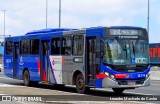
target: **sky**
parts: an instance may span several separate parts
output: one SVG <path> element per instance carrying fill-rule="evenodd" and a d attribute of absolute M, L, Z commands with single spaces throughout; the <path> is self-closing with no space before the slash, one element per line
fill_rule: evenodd
<path fill-rule="evenodd" d="M 101 26 L 135 26 L 147 28 L 147 18 L 148 0 L 61 0 L 62 2 L 62 18 L 61 27 L 64 28 L 75 28 L 79 29 L 83 28 Z M 6 22 L 5 25 L 6 29 L 5 34 L 14 36 L 19 35 L 23 35 L 30 31 L 47 28 L 46 27 L 46 0 L 0 0 L 0 34 L 4 34 L 4 12 L 1 10 L 6 10 L 5 15 L 6 13 L 5 18 Z M 156 43 L 160 42 L 160 12 L 159 14 L 160 6 L 160 0 L 150 0 L 150 21 L 149 38 L 150 43 Z M 50 28 L 58 28 L 59 16 L 58 18 L 59 8 L 59 0 L 48 0 L 48 23 L 47 27 Z"/>
<path fill-rule="evenodd" d="M 0 48 L 0 54 L 3 54 L 4 49 L 1 45 Z"/>

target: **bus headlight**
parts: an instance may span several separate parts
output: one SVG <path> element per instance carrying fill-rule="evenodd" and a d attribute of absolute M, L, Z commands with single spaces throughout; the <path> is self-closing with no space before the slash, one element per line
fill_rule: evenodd
<path fill-rule="evenodd" d="M 115 80 L 115 79 L 114 75 L 111 74 L 107 72 L 105 72 L 105 75 L 110 78 L 114 80 Z"/>
<path fill-rule="evenodd" d="M 109 77 L 109 73 L 107 72 L 105 72 L 105 74 L 108 78 Z"/>
<path fill-rule="evenodd" d="M 115 80 L 115 79 L 114 75 L 110 75 L 110 78 L 114 80 Z"/>

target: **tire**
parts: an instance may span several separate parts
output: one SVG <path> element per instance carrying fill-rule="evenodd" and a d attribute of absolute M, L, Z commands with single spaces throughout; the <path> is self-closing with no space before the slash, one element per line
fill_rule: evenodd
<path fill-rule="evenodd" d="M 76 78 L 76 88 L 77 92 L 82 94 L 88 92 L 89 91 L 89 87 L 85 87 L 84 78 L 82 74 L 78 74 L 78 76 Z"/>
<path fill-rule="evenodd" d="M 122 94 L 124 90 L 123 88 L 112 88 L 112 90 L 113 90 L 115 94 Z"/>
<path fill-rule="evenodd" d="M 25 86 L 29 86 L 30 84 L 30 76 L 28 70 L 25 70 L 23 76 L 23 81 Z"/>

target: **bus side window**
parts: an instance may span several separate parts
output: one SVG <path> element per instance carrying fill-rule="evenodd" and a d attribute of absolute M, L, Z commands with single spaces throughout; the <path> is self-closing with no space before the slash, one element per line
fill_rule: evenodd
<path fill-rule="evenodd" d="M 73 39 L 73 55 L 82 55 L 83 53 L 83 45 L 84 41 L 83 36 L 74 36 Z"/>
<path fill-rule="evenodd" d="M 60 38 L 53 38 L 52 40 L 51 53 L 53 55 L 61 54 L 60 53 Z"/>
<path fill-rule="evenodd" d="M 30 43 L 29 39 L 24 39 L 20 41 L 20 54 L 22 55 L 26 55 L 30 53 Z"/>
<path fill-rule="evenodd" d="M 72 41 L 70 36 L 66 36 L 62 38 L 62 47 L 61 51 L 62 55 L 70 55 L 71 53 L 72 45 Z"/>
<path fill-rule="evenodd" d="M 14 42 L 10 41 L 6 41 L 6 54 L 8 55 L 12 55 L 12 43 Z"/>
<path fill-rule="evenodd" d="M 31 42 L 31 48 L 30 46 L 31 53 L 29 54 L 36 55 L 34 54 L 39 54 L 39 39 L 32 39 Z"/>

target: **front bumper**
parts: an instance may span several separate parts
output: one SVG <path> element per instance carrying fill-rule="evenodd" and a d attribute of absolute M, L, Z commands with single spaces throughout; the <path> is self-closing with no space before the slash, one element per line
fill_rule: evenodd
<path fill-rule="evenodd" d="M 128 85 L 126 84 L 125 86 L 124 84 L 122 85 L 118 83 L 118 80 L 114 80 L 109 78 L 104 78 L 102 82 L 102 87 L 107 88 L 131 88 L 144 87 L 150 86 L 150 75 L 148 78 L 144 80 L 144 82 L 140 84 Z M 127 80 L 125 81 L 129 81 L 131 80 Z"/>

